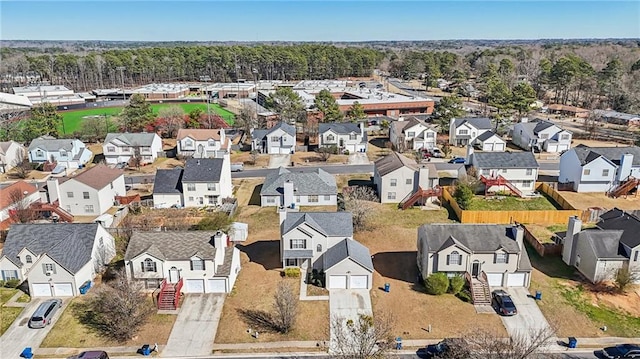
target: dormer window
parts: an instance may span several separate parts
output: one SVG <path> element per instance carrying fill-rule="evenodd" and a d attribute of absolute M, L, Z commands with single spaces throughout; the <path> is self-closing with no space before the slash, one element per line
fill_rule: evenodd
<path fill-rule="evenodd" d="M 508 263 L 508 254 L 504 252 L 499 252 L 495 254 L 495 258 L 494 262 L 497 264 L 503 264 Z"/>
<path fill-rule="evenodd" d="M 142 267 L 142 272 L 157 272 L 157 268 L 156 264 L 152 259 L 148 258 L 147 258 L 141 263 Z"/>
<path fill-rule="evenodd" d="M 211 147 L 215 147 L 216 145 L 216 141 L 214 140 L 209 140 L 208 142 L 208 146 Z"/>
<path fill-rule="evenodd" d="M 334 141 L 335 139 L 335 138 L 333 134 L 329 134 L 326 136 L 326 140 L 329 141 Z"/>
<path fill-rule="evenodd" d="M 193 146 L 193 142 L 189 139 L 187 139 L 184 141 L 185 147 L 191 147 Z"/>
<path fill-rule="evenodd" d="M 32 256 L 30 255 L 26 255 L 25 257 L 25 261 L 27 264 L 31 264 L 33 263 Z"/>
<path fill-rule="evenodd" d="M 66 157 L 67 155 L 67 151 L 66 151 L 63 149 L 61 149 L 60 152 L 60 156 L 62 157 Z"/>

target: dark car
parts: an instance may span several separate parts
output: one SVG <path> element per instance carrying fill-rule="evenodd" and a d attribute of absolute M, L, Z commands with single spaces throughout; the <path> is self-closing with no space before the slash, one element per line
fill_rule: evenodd
<path fill-rule="evenodd" d="M 445 338 L 445 339 L 436 344 L 428 345 L 425 349 L 426 354 L 427 358 L 437 358 L 441 357 L 454 358 L 468 358 L 470 353 L 467 352 L 468 350 L 467 346 L 461 338 Z"/>
<path fill-rule="evenodd" d="M 608 347 L 603 349 L 603 356 L 606 358 L 640 358 L 640 345 L 630 344 L 622 344 L 612 347 Z"/>
<path fill-rule="evenodd" d="M 127 167 L 127 162 L 121 162 L 116 165 L 117 170 L 118 169 L 123 169 Z"/>
<path fill-rule="evenodd" d="M 464 164 L 465 162 L 465 158 L 461 157 L 457 157 L 448 161 L 448 163 L 457 164 Z"/>
<path fill-rule="evenodd" d="M 494 290 L 492 294 L 493 303 L 496 310 L 499 314 L 507 316 L 512 316 L 517 314 L 517 309 L 512 299 L 506 291 L 502 290 Z"/>
<path fill-rule="evenodd" d="M 109 359 L 109 358 L 108 354 L 104 351 L 85 351 L 80 354 L 75 358 L 80 359 Z"/>

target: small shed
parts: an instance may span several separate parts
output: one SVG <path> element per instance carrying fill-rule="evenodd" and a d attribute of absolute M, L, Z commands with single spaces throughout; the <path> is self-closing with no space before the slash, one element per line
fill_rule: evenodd
<path fill-rule="evenodd" d="M 237 222 L 233 222 L 229 231 L 229 236 L 232 242 L 245 242 L 248 237 L 248 224 L 246 223 Z"/>

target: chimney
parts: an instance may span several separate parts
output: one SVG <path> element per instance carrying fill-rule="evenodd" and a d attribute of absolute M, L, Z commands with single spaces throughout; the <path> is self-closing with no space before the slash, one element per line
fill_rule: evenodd
<path fill-rule="evenodd" d="M 523 251 L 525 250 L 523 240 L 524 242 L 524 228 L 520 224 L 516 222 L 512 228 L 514 239 L 517 243 L 520 250 Z"/>
<path fill-rule="evenodd" d="M 284 182 L 283 187 L 284 196 L 282 206 L 289 208 L 294 208 L 295 206 L 294 195 L 294 184 L 292 181 L 288 180 Z"/>
<path fill-rule="evenodd" d="M 360 129 L 360 134 L 363 138 L 364 134 L 364 122 L 359 122 L 358 126 Z"/>
<path fill-rule="evenodd" d="M 472 165 L 473 163 L 473 158 L 472 158 L 474 154 L 474 149 L 472 145 L 467 145 L 466 154 L 465 165 Z"/>
<path fill-rule="evenodd" d="M 424 190 L 431 188 L 430 184 L 429 183 L 429 168 L 428 166 L 423 164 L 419 167 L 418 176 L 418 181 L 414 181 L 414 183 L 417 182 L 420 187 Z M 416 189 L 418 188 L 414 188 L 414 192 Z"/>
<path fill-rule="evenodd" d="M 54 178 L 55 179 L 48 179 L 47 182 L 47 186 L 48 202 L 50 203 L 54 203 L 55 201 L 59 200 L 60 197 L 60 193 L 59 184 L 58 180 Z"/>
<path fill-rule="evenodd" d="M 398 116 L 398 121 L 400 122 L 404 121 L 404 117 L 400 116 L 399 118 Z"/>
<path fill-rule="evenodd" d="M 620 165 L 617 171 L 616 176 L 616 181 L 619 182 L 625 181 L 632 173 L 632 165 L 634 157 L 633 154 L 628 153 L 621 156 Z"/>
<path fill-rule="evenodd" d="M 283 206 L 279 206 L 281 207 L 278 207 L 279 220 L 279 224 L 282 225 L 282 223 L 286 220 L 287 216 L 287 209 Z"/>
<path fill-rule="evenodd" d="M 568 228 L 565 237 L 564 241 L 562 254 L 562 258 L 564 262 L 571 266 L 575 265 L 576 240 L 576 236 L 582 229 L 582 221 L 576 216 L 571 216 L 568 221 Z"/>
<path fill-rule="evenodd" d="M 213 237 L 213 244 L 216 249 L 215 254 L 215 258 L 214 260 L 216 265 L 221 265 L 224 261 L 225 249 L 227 246 L 227 242 L 228 238 L 226 234 L 221 231 L 217 231 Z"/>

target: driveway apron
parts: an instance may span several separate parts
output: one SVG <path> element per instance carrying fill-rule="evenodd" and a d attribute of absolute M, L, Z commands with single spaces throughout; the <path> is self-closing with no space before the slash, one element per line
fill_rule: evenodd
<path fill-rule="evenodd" d="M 345 322 L 350 319 L 356 321 L 361 314 L 369 315 L 373 314 L 369 290 L 363 289 L 331 289 L 329 297 L 330 305 L 330 319 L 331 323 L 335 318 L 342 318 Z M 335 346 L 335 337 L 333 333 L 333 329 L 331 327 L 329 352 L 331 352 Z"/>

